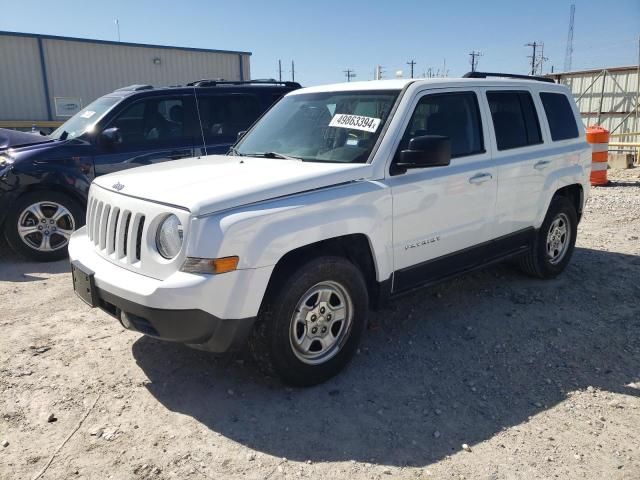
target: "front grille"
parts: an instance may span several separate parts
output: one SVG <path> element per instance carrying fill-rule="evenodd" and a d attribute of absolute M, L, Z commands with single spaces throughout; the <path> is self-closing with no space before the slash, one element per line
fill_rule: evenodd
<path fill-rule="evenodd" d="M 89 239 L 95 246 L 99 250 L 119 261 L 131 264 L 141 261 L 143 235 L 145 222 L 145 214 L 124 210 L 95 198 L 91 198 L 87 211 L 87 228 Z"/>

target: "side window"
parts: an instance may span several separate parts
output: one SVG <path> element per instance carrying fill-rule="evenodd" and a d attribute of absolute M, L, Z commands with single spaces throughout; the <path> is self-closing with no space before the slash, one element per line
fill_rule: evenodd
<path fill-rule="evenodd" d="M 259 100 L 256 96 L 248 94 L 230 94 L 225 95 L 212 95 L 198 96 L 198 105 L 203 131 L 206 141 L 217 143 L 232 143 L 236 141 L 238 132 L 245 130 L 255 121 L 262 112 Z"/>
<path fill-rule="evenodd" d="M 477 98 L 474 92 L 462 92 L 458 93 L 433 94 L 424 96 L 418 102 L 401 141 L 399 150 L 406 149 L 411 139 L 418 136 L 431 135 L 442 135 L 450 138 L 452 157 L 460 157 L 484 152 L 483 134 Z"/>
<path fill-rule="evenodd" d="M 541 133 L 538 119 L 531 95 L 526 91 L 489 91 L 487 95 L 492 117 L 496 138 L 498 150 L 504 150 L 542 143 Z"/>
<path fill-rule="evenodd" d="M 554 93 L 540 93 L 540 98 L 542 102 L 549 125 L 552 139 L 554 141 L 575 138 L 579 136 L 578 128 L 576 122 L 574 114 L 568 99 L 564 94 Z"/>
<path fill-rule="evenodd" d="M 183 100 L 179 98 L 171 98 L 167 99 L 149 99 L 137 102 L 128 107 L 113 120 L 109 127 L 118 127 L 123 140 L 122 145 L 132 145 L 151 146 L 186 137 Z"/>

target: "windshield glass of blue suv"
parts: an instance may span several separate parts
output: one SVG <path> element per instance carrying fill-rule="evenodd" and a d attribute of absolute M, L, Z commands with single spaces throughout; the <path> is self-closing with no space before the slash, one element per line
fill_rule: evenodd
<path fill-rule="evenodd" d="M 50 137 L 56 139 L 69 139 L 78 137 L 84 133 L 91 131 L 98 120 L 118 102 L 121 100 L 117 97 L 101 97 L 83 109 L 68 120 L 57 129 L 51 133 Z"/>
<path fill-rule="evenodd" d="M 294 157 L 305 161 L 351 163 L 365 163 L 386 121 L 398 95 L 398 91 L 347 91 L 341 92 L 299 94 L 285 97 L 268 112 L 240 142 L 234 151 L 239 155 L 275 158 L 282 157 Z"/>

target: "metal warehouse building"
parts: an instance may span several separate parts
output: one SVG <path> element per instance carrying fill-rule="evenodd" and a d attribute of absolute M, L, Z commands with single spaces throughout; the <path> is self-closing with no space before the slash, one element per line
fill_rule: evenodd
<path fill-rule="evenodd" d="M 604 68 L 563 73 L 555 73 L 547 75 L 556 81 L 569 87 L 575 98 L 584 122 L 587 126 L 597 124 L 601 125 L 623 141 L 633 142 L 637 135 L 631 135 L 635 132 L 640 132 L 640 65 L 622 67 Z"/>
<path fill-rule="evenodd" d="M 150 84 L 155 86 L 182 85 L 199 79 L 208 78 L 231 80 L 250 80 L 250 52 L 177 47 L 107 41 L 0 31 L 0 56 L 2 63 L 0 74 L 0 126 L 27 126 L 31 121 L 43 126 L 51 121 L 62 122 L 95 99 L 118 88 L 133 84 Z"/>

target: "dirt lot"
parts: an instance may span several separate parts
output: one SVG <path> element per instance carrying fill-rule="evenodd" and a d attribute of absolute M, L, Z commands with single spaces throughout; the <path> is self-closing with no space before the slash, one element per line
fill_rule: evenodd
<path fill-rule="evenodd" d="M 639 479 L 640 470 L 640 168 L 622 172 L 611 172 L 612 186 L 594 189 L 579 233 L 578 246 L 568 270 L 556 280 L 544 282 L 522 276 L 508 264 L 489 269 L 414 294 L 375 314 L 356 361 L 340 376 L 322 386 L 303 390 L 285 388 L 275 380 L 263 377 L 243 355 L 221 359 L 178 345 L 162 343 L 122 329 L 114 319 L 81 303 L 72 293 L 67 263 L 41 264 L 22 262 L 6 252 L 0 262 L 0 478 L 32 479 L 58 451 L 42 479 L 140 479 L 421 478 L 540 479 L 544 478 Z"/>

